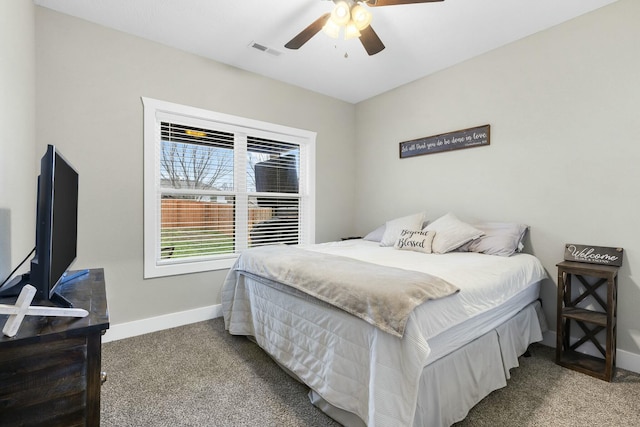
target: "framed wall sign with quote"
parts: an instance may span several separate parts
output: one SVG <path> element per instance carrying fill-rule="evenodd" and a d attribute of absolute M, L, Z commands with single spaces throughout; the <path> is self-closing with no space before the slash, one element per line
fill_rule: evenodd
<path fill-rule="evenodd" d="M 489 145 L 490 143 L 490 125 L 486 125 L 435 135 L 399 143 L 399 155 L 401 159 L 404 158 L 460 149 Z"/>
<path fill-rule="evenodd" d="M 620 267 L 622 265 L 623 255 L 623 248 L 605 247 L 587 245 L 571 244 L 566 244 L 564 258 L 567 261 L 571 261 L 595 264 L 616 266 Z"/>

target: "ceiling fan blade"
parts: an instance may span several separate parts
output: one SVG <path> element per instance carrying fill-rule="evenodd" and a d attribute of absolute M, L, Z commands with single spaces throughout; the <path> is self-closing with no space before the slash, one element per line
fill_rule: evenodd
<path fill-rule="evenodd" d="M 381 40 L 370 25 L 362 30 L 360 30 L 361 35 L 359 37 L 362 44 L 365 49 L 370 56 L 374 55 L 382 51 L 385 47 Z"/>
<path fill-rule="evenodd" d="M 325 13 L 311 24 L 303 30 L 286 44 L 285 43 L 285 47 L 289 49 L 298 49 L 311 39 L 314 35 L 321 31 L 323 27 L 329 18 L 331 13 Z"/>
<path fill-rule="evenodd" d="M 382 6 L 400 5 L 409 4 L 423 3 L 438 2 L 445 0 L 366 0 L 366 4 L 371 7 Z"/>

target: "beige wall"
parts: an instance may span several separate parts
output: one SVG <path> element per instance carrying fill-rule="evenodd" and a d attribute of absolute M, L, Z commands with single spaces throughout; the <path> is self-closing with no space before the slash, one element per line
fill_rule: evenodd
<path fill-rule="evenodd" d="M 565 242 L 625 247 L 625 261 L 620 273 L 618 347 L 631 354 L 640 354 L 640 319 L 635 313 L 640 301 L 640 287 L 632 271 L 639 266 L 637 218 L 640 174 L 635 164 L 640 157 L 638 113 L 640 60 L 636 53 L 640 32 L 634 18 L 640 15 L 640 4 L 634 0 L 621 0 L 615 4 L 354 106 L 40 8 L 36 8 L 37 106 L 37 154 L 49 141 L 57 144 L 81 172 L 80 241 L 78 267 L 105 266 L 110 308 L 114 324 L 217 303 L 223 271 L 144 281 L 142 277 L 142 95 L 318 132 L 317 241 L 333 240 L 345 234 L 364 233 L 392 217 L 425 208 L 433 218 L 452 210 L 464 219 L 519 221 L 532 226 L 527 249 L 540 257 L 552 279 Z M 491 146 L 399 160 L 397 142 L 488 123 L 492 125 Z M 555 280 L 548 280 L 543 287 L 544 306 L 550 323 L 554 326 Z M 355 184 L 350 172 L 355 165 Z"/>
<path fill-rule="evenodd" d="M 143 280 L 143 117 L 142 96 L 317 132 L 316 166 L 319 171 L 332 170 L 317 182 L 316 241 L 333 240 L 351 232 L 354 192 L 354 105 L 281 83 L 46 9 L 37 7 L 36 12 L 37 106 L 37 150 L 42 151 L 46 143 L 55 143 L 80 172 L 80 186 L 78 268 L 104 267 L 112 325 L 218 304 L 220 289 L 226 270 L 157 279 Z"/>
<path fill-rule="evenodd" d="M 529 249 L 541 259 L 552 279 L 544 284 L 542 292 L 544 308 L 551 326 L 555 326 L 555 264 L 563 259 L 564 243 L 624 247 L 624 263 L 619 276 L 618 348 L 640 355 L 640 281 L 634 271 L 640 267 L 638 213 L 640 209 L 640 118 L 638 106 L 640 102 L 640 58 L 638 54 L 640 3 L 636 0 L 622 0 L 609 6 L 491 52 L 357 105 L 357 213 L 359 232 L 363 234 L 390 218 L 423 209 L 434 219 L 450 210 L 464 220 L 518 221 L 531 225 Z M 491 146 L 398 160 L 398 142 L 484 124 L 491 124 Z"/>
<path fill-rule="evenodd" d="M 31 1 L 1 1 L 0 6 L 0 127 L 2 135 L 0 139 L 0 282 L 4 280 L 14 267 L 26 257 L 35 244 L 35 193 L 37 186 L 36 160 L 34 155 L 35 117 L 35 74 L 34 7 Z M 28 264 L 20 271 L 25 271 L 29 268 Z"/>

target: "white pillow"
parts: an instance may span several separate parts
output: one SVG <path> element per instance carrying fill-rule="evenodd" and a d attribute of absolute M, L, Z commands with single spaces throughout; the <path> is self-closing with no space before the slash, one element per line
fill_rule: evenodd
<path fill-rule="evenodd" d="M 400 234 L 404 229 L 411 230 L 420 230 L 424 219 L 424 212 L 419 213 L 399 218 L 386 222 L 385 226 L 385 230 L 379 245 L 385 247 L 394 246 Z"/>
<path fill-rule="evenodd" d="M 529 227 L 524 224 L 512 223 L 488 222 L 484 223 L 473 224 L 475 227 L 483 231 L 484 235 L 459 247 L 457 251 L 466 252 L 475 252 L 501 256 L 510 256 L 517 252 L 521 252 L 522 241 Z"/>
<path fill-rule="evenodd" d="M 385 231 L 385 224 L 383 224 L 363 237 L 363 240 L 366 240 L 375 242 L 379 242 L 381 241 Z"/>
<path fill-rule="evenodd" d="M 448 213 L 429 224 L 425 227 L 423 231 L 435 231 L 435 236 L 432 243 L 432 252 L 441 254 L 449 252 L 472 240 L 473 240 L 483 235 L 483 231 L 461 221 L 452 213 Z"/>
<path fill-rule="evenodd" d="M 401 231 L 400 235 L 397 240 L 394 246 L 397 249 L 421 252 L 429 254 L 432 253 L 432 242 L 436 233 L 432 231 L 425 232 L 423 231 L 414 231 L 405 229 Z"/>

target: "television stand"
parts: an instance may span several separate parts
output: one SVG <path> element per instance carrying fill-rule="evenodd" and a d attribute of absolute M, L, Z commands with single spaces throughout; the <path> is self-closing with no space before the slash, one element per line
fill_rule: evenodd
<path fill-rule="evenodd" d="M 26 316 L 50 316 L 73 317 L 85 317 L 89 314 L 87 310 L 81 309 L 65 308 L 38 306 L 30 306 L 37 291 L 32 285 L 27 285 L 22 288 L 15 305 L 4 304 L 0 304 L 0 314 L 9 315 L 4 328 L 2 329 L 3 334 L 9 337 L 15 337 L 22 322 Z M 66 299 L 60 296 L 60 298 L 70 304 Z"/>
<path fill-rule="evenodd" d="M 76 307 L 85 309 L 90 313 L 84 318 L 26 316 L 17 334 L 11 338 L 0 333 L 0 426 L 5 427 L 34 426 L 100 426 L 100 385 L 107 377 L 101 374 L 101 336 L 109 327 L 109 315 L 105 290 L 104 269 L 91 269 L 88 275 L 84 275 L 72 285 L 63 286 L 59 291 L 63 296 L 73 302 Z M 15 298 L 0 299 L 0 304 L 14 304 Z M 0 328 L 9 316 L 0 314 Z"/>
<path fill-rule="evenodd" d="M 30 283 L 30 273 L 26 273 L 21 275 L 14 278 L 0 287 L 0 298 L 6 297 L 19 296 L 20 292 L 24 286 Z"/>
<path fill-rule="evenodd" d="M 66 308 L 73 308 L 73 304 L 67 299 L 55 291 L 50 297 L 49 300 L 57 306 L 59 307 Z"/>
<path fill-rule="evenodd" d="M 70 271 L 65 273 L 60 280 L 53 293 L 50 295 L 49 300 L 56 305 L 60 307 L 67 308 L 73 308 L 73 304 L 67 299 L 60 294 L 57 290 L 59 287 L 73 280 L 84 276 L 89 274 L 89 269 L 84 270 Z"/>
<path fill-rule="evenodd" d="M 18 296 L 25 285 L 30 284 L 30 273 L 25 273 L 14 278 L 1 287 L 0 288 L 0 298 Z M 59 283 L 56 287 L 57 288 L 70 281 L 89 274 L 88 268 L 83 270 L 71 271 L 64 273 Z M 62 296 L 55 290 L 49 299 L 55 304 L 64 308 L 71 308 L 73 307 L 72 303 Z"/>

